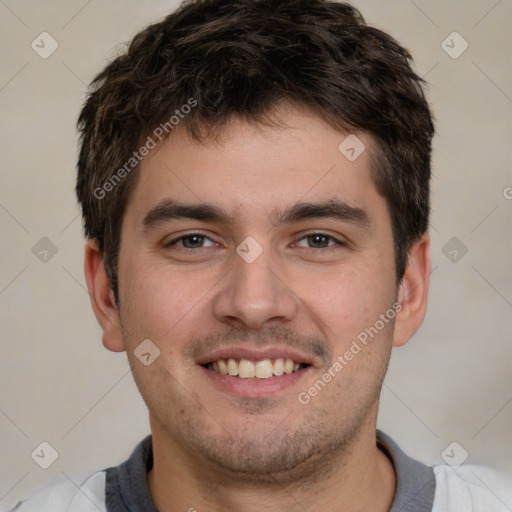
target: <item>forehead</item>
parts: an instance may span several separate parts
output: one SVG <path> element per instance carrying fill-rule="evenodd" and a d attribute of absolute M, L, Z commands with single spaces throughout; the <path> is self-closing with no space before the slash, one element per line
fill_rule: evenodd
<path fill-rule="evenodd" d="M 236 216 L 249 212 L 253 218 L 299 202 L 314 202 L 337 198 L 357 207 L 370 208 L 377 201 L 384 201 L 377 192 L 371 174 L 371 159 L 374 144 L 371 136 L 366 133 L 340 133 L 314 114 L 306 110 L 297 109 L 280 112 L 280 126 L 265 126 L 236 119 L 231 121 L 218 140 L 204 139 L 199 142 L 191 140 L 185 130 L 176 131 L 156 149 L 150 152 L 141 163 L 138 178 L 127 209 L 141 217 L 152 206 L 169 197 L 185 202 L 215 204 Z"/>

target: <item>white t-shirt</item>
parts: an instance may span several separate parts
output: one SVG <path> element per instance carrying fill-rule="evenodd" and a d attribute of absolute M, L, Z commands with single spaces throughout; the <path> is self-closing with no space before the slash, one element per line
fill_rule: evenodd
<path fill-rule="evenodd" d="M 388 456 L 394 465 L 397 476 L 397 487 L 395 497 L 390 512 L 512 512 L 512 482 L 492 470 L 478 466 L 463 465 L 456 470 L 447 465 L 429 467 L 409 457 L 385 434 L 378 432 L 378 445 Z M 135 449 L 129 459 L 119 466 L 101 471 L 94 474 L 78 487 L 67 481 L 45 489 L 20 502 L 8 509 L 0 509 L 3 512 L 158 512 L 150 496 L 146 474 L 153 464 L 151 436 L 147 436 Z"/>

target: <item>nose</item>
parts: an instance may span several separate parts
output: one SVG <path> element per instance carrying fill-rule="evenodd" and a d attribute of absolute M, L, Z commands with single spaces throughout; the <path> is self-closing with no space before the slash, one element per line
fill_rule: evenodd
<path fill-rule="evenodd" d="M 221 283 L 221 287 L 215 298 L 213 304 L 215 317 L 221 322 L 229 324 L 233 327 L 245 327 L 251 329 L 259 329 L 267 324 L 280 321 L 285 322 L 292 320 L 296 314 L 298 306 L 297 299 L 291 289 L 287 286 L 285 273 L 272 259 L 270 254 L 265 251 L 256 260 L 249 263 L 241 257 L 234 255 L 234 265 L 231 271 Z"/>

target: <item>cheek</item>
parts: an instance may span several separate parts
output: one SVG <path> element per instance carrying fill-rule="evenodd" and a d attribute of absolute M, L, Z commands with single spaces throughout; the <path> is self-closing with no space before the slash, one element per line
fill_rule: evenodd
<path fill-rule="evenodd" d="M 155 342 L 162 351 L 179 350 L 180 339 L 186 341 L 193 337 L 204 333 L 205 328 L 207 328 L 209 305 L 215 292 L 215 284 L 219 279 L 209 273 L 187 272 L 173 269 L 164 261 L 159 262 L 154 259 L 141 257 L 139 261 L 134 258 L 120 269 L 120 291 L 123 314 L 123 323 L 131 339 L 126 341 L 134 343 L 139 339 L 149 338 Z"/>
<path fill-rule="evenodd" d="M 394 276 L 378 265 L 371 265 L 367 264 L 357 268 L 346 269 L 340 268 L 332 270 L 324 275 L 309 274 L 309 278 L 295 281 L 301 285 L 294 290 L 305 306 L 305 313 L 314 316 L 314 321 L 319 322 L 328 338 L 336 340 L 336 350 L 340 350 L 366 328 L 374 324 L 394 303 L 395 293 Z"/>

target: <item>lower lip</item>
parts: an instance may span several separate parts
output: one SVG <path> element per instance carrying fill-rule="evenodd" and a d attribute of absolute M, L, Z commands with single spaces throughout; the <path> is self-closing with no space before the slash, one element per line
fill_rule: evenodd
<path fill-rule="evenodd" d="M 243 397 L 261 397 L 276 394 L 294 385 L 308 373 L 311 367 L 307 367 L 297 372 L 271 377 L 267 379 L 252 378 L 244 379 L 214 372 L 202 366 L 199 366 L 200 370 L 219 387 L 224 391 L 227 391 L 235 395 Z"/>

